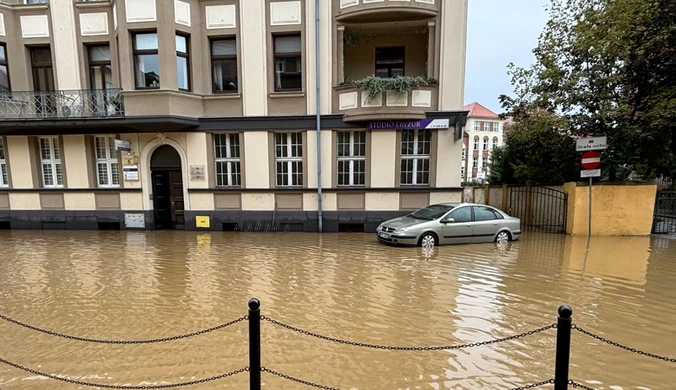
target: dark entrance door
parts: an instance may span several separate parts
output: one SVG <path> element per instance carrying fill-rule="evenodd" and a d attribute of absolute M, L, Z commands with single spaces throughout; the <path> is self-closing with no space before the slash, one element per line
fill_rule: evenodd
<path fill-rule="evenodd" d="M 151 168 L 152 176 L 155 229 L 174 229 L 181 230 L 185 229 L 183 188 L 182 177 L 181 163 L 179 154 L 172 146 L 165 145 L 158 148 L 153 154 L 151 158 Z"/>

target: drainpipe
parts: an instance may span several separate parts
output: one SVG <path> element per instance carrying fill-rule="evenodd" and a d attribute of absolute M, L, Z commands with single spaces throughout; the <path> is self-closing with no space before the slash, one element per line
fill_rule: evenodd
<path fill-rule="evenodd" d="M 317 171 L 318 221 L 318 229 L 319 233 L 323 233 L 322 191 L 322 156 L 321 133 L 321 105 L 320 62 L 320 19 L 319 15 L 320 11 L 320 0 L 315 0 L 315 64 L 316 86 L 316 122 L 317 144 Z"/>

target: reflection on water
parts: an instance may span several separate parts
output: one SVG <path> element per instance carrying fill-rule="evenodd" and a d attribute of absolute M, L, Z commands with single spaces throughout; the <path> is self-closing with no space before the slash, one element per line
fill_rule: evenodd
<path fill-rule="evenodd" d="M 350 340 L 393 345 L 438 345 L 480 341 L 510 335 L 554 323 L 557 307 L 565 302 L 574 308 L 574 322 L 598 334 L 660 355 L 676 356 L 676 242 L 653 237 L 625 238 L 594 238 L 587 248 L 587 238 L 530 234 L 517 243 L 421 248 L 393 248 L 379 245 L 371 234 L 336 234 L 332 235 L 160 232 L 1 232 L 3 251 L 0 255 L 0 313 L 37 326 L 86 337 L 128 339 L 164 337 L 210 327 L 244 315 L 249 297 L 261 298 L 263 314 L 305 329 Z M 504 389 L 553 377 L 554 331 L 511 342 L 463 350 L 427 352 L 396 352 L 360 349 L 312 339 L 263 323 L 263 363 L 270 368 L 316 382 L 346 389 Z M 247 364 L 246 323 L 191 339 L 152 345 L 100 345 L 57 339 L 2 322 L 0 326 L 0 357 L 47 372 L 93 382 L 134 385 L 187 381 L 237 369 Z M 666 389 L 676 381 L 673 365 L 604 346 L 580 334 L 574 334 L 570 376 L 597 389 Z M 78 387 L 49 381 L 0 364 L 0 389 L 73 389 Z M 246 374 L 191 389 L 246 388 Z M 266 389 L 301 389 L 295 384 L 264 375 Z"/>

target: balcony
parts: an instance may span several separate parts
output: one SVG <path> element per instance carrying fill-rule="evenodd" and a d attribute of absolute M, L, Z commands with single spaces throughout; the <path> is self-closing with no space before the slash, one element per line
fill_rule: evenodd
<path fill-rule="evenodd" d="M 344 113 L 344 122 L 405 119 L 413 120 L 426 118 L 426 112 L 438 110 L 438 87 L 434 85 L 422 86 L 405 93 L 399 93 L 392 91 L 382 93 L 369 100 L 369 92 L 353 86 L 341 86 L 334 88 L 334 112 Z"/>
<path fill-rule="evenodd" d="M 443 0 L 340 0 L 340 7 L 336 14 L 336 20 L 343 23 L 379 22 L 398 21 L 425 20 L 436 17 L 439 13 L 439 4 Z"/>
<path fill-rule="evenodd" d="M 44 92 L 6 92 L 0 93 L 0 120 L 78 119 L 99 118 L 124 118 L 124 102 L 121 89 L 106 89 L 104 90 L 67 90 Z"/>

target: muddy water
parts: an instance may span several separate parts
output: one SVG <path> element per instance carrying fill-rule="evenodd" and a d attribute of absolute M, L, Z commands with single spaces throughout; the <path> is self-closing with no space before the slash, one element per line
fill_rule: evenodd
<path fill-rule="evenodd" d="M 574 307 L 574 322 L 598 334 L 657 354 L 676 356 L 676 242 L 658 238 L 597 238 L 588 246 L 585 238 L 531 234 L 503 249 L 492 244 L 435 248 L 434 254 L 413 248 L 390 248 L 378 244 L 372 235 L 254 234 L 160 232 L 140 233 L 108 232 L 1 232 L 0 237 L 0 313 L 43 328 L 86 337 L 125 339 L 142 339 L 169 336 L 210 327 L 244 315 L 249 297 L 261 298 L 263 314 L 315 332 L 369 343 L 424 346 L 474 342 L 510 335 L 554 323 L 556 308 L 564 302 Z M 317 340 L 263 323 L 263 364 L 278 371 L 341 389 L 505 389 L 553 377 L 554 330 L 507 343 L 467 349 L 426 352 L 396 352 L 364 349 Z M 74 379 L 107 384 L 136 385 L 176 383 L 215 375 L 247 365 L 246 323 L 194 338 L 150 345 L 100 345 L 55 338 L 0 321 L 0 357 L 38 370 Z M 571 377 L 596 389 L 669 389 L 676 383 L 676 365 L 604 346 L 582 334 L 573 334 Z M 0 389 L 76 389 L 80 387 L 49 380 L 0 364 Z M 247 389 L 247 375 L 243 374 L 189 389 Z M 305 388 L 264 373 L 265 389 L 301 389 Z"/>

